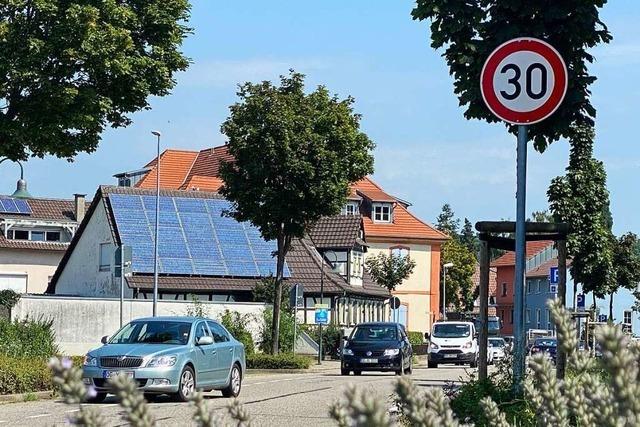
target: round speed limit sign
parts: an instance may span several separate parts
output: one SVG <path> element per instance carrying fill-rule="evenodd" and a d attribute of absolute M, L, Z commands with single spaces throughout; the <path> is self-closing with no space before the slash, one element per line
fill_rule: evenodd
<path fill-rule="evenodd" d="M 484 101 L 493 114 L 510 124 L 525 125 L 537 123 L 550 116 L 560 105 L 566 93 L 568 80 L 566 66 L 560 54 L 549 44 L 539 39 L 524 37 L 511 40 L 501 45 L 492 52 L 485 63 L 481 75 L 481 90 Z"/>

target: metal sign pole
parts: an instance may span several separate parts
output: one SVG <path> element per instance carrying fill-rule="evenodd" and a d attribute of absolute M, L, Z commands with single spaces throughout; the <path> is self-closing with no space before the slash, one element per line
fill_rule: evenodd
<path fill-rule="evenodd" d="M 526 254 L 526 231 L 525 227 L 526 205 L 526 178 L 527 156 L 527 125 L 518 125 L 517 153 L 517 192 L 516 199 L 517 209 L 516 213 L 515 260 L 515 269 L 514 286 L 515 290 L 514 301 L 514 346 L 515 350 L 514 355 L 514 365 L 513 370 L 514 382 L 518 387 L 521 385 L 525 368 L 525 357 L 524 312 L 524 285 Z"/>
<path fill-rule="evenodd" d="M 123 318 L 124 290 L 124 252 L 122 244 L 118 249 L 120 252 L 120 329 L 123 325 Z"/>

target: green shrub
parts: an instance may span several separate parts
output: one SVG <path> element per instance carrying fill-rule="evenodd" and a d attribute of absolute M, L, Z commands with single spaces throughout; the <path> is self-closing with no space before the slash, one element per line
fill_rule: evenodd
<path fill-rule="evenodd" d="M 226 309 L 220 318 L 220 322 L 236 339 L 244 344 L 246 355 L 254 354 L 255 351 L 253 337 L 246 327 L 246 325 L 250 323 L 252 319 L 252 314 L 241 314 L 237 312 L 232 312 Z"/>
<path fill-rule="evenodd" d="M 260 353 L 262 354 L 254 354 L 247 357 L 247 367 L 250 369 L 308 369 L 312 361 L 310 358 L 304 356 L 296 355 L 289 353 L 283 353 L 276 355 L 266 354 Z"/>
<path fill-rule="evenodd" d="M 45 360 L 41 358 L 14 358 L 0 355 L 0 394 L 10 394 L 32 392 L 49 390 L 53 389 L 51 372 L 48 368 Z"/>
<path fill-rule="evenodd" d="M 342 336 L 342 330 L 337 326 L 333 324 L 330 324 L 323 327 L 323 355 L 332 357 L 333 358 L 339 358 L 338 350 L 341 348 Z M 313 338 L 316 343 L 320 341 L 320 328 L 316 325 L 307 325 L 303 327 L 309 335 Z"/>
<path fill-rule="evenodd" d="M 280 351 L 286 353 L 292 353 L 293 349 L 294 329 L 294 317 L 292 313 L 282 309 L 280 319 L 279 344 Z M 260 341 L 259 346 L 260 350 L 266 353 L 270 353 L 272 350 L 272 325 L 273 311 L 270 307 L 264 310 L 262 318 L 262 323 L 260 327 Z"/>
<path fill-rule="evenodd" d="M 52 356 L 58 353 L 58 348 L 55 342 L 55 334 L 52 327 L 52 320 L 46 320 L 41 318 L 37 320 L 29 319 L 18 321 L 11 321 L 0 319 L 0 354 L 18 358 L 40 358 L 46 361 Z"/>
<path fill-rule="evenodd" d="M 408 337 L 410 342 L 412 346 L 421 345 L 424 343 L 424 335 L 422 332 L 416 331 L 409 331 L 408 333 Z"/>

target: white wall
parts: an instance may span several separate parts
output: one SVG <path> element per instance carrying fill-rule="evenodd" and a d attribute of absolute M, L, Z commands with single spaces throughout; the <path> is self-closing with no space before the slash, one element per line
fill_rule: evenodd
<path fill-rule="evenodd" d="M 12 310 L 12 319 L 39 318 L 52 319 L 57 341 L 63 354 L 72 355 L 83 355 L 89 350 L 100 346 L 101 336 L 114 334 L 120 327 L 120 303 L 119 299 L 24 295 Z M 226 310 L 252 315 L 254 319 L 247 326 L 257 342 L 261 315 L 267 305 L 262 303 L 237 303 L 201 302 L 210 318 L 217 319 Z M 124 323 L 140 317 L 150 317 L 152 313 L 152 301 L 128 299 L 124 301 Z M 173 301 L 159 300 L 158 305 L 158 315 L 185 315 L 188 307 L 193 303 L 189 301 Z"/>
<path fill-rule="evenodd" d="M 52 251 L 2 248 L 0 251 L 0 274 L 15 275 L 27 275 L 26 293 L 45 293 L 49 279 L 54 273 L 65 251 Z"/>
<path fill-rule="evenodd" d="M 110 244 L 110 250 L 115 252 L 115 246 L 109 225 L 106 211 L 103 201 L 100 200 L 83 233 L 58 280 L 56 287 L 56 294 L 95 297 L 120 297 L 120 286 L 119 279 L 114 280 L 112 269 L 108 271 L 99 271 L 100 244 L 105 243 Z M 125 296 L 132 297 L 132 291 L 125 286 Z"/>

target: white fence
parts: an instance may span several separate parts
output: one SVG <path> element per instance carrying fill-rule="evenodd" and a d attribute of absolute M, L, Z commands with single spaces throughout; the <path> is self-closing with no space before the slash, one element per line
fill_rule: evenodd
<path fill-rule="evenodd" d="M 101 336 L 111 335 L 118 330 L 120 323 L 120 299 L 35 295 L 23 295 L 11 312 L 13 319 L 39 318 L 52 319 L 58 345 L 63 353 L 69 355 L 83 355 L 90 349 L 100 346 Z M 247 326 L 257 342 L 261 315 L 267 305 L 262 303 L 212 302 L 202 301 L 202 307 L 209 318 L 217 319 L 226 310 L 252 315 L 252 320 Z M 123 305 L 124 324 L 136 318 L 152 316 L 152 300 L 145 300 L 126 299 Z M 185 315 L 187 310 L 193 303 L 189 301 L 174 301 L 160 300 L 157 307 L 158 315 Z"/>

